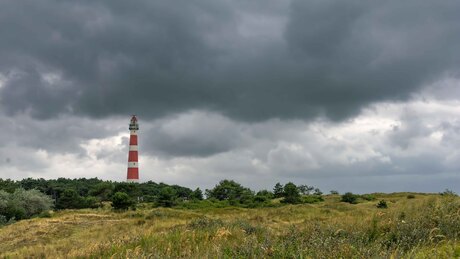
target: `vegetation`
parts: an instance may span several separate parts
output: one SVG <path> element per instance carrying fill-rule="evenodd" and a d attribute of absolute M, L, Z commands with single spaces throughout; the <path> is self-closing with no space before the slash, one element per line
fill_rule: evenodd
<path fill-rule="evenodd" d="M 40 214 L 46 212 L 51 209 L 52 204 L 52 200 L 47 196 L 40 192 L 36 190 L 25 190 L 21 188 L 16 188 L 13 193 L 9 193 L 2 190 L 0 190 L 0 225 L 17 220 L 23 219 L 27 219 Z"/>
<path fill-rule="evenodd" d="M 205 197 L 200 189 L 192 190 L 181 186 L 150 182 L 141 184 L 119 183 L 94 179 L 60 179 L 56 180 L 30 179 L 15 181 L 0 179 L 0 226 L 0 254 L 0 258 L 28 258 L 32 257 L 61 258 L 65 257 L 120 258 L 271 258 L 379 258 L 392 257 L 451 258 L 460 256 L 460 198 L 450 190 L 437 194 L 416 194 L 411 193 L 389 194 L 378 193 L 358 195 L 348 192 L 340 197 L 336 191 L 327 196 L 314 186 L 277 183 L 272 192 L 267 190 L 253 191 L 232 180 L 223 180 L 213 188 L 206 191 Z M 50 211 L 54 204 L 55 211 Z"/>
<path fill-rule="evenodd" d="M 341 196 L 341 200 L 342 202 L 346 202 L 352 204 L 356 204 L 358 202 L 358 198 L 359 196 L 354 194 L 350 192 L 349 192 L 345 193 L 345 194 Z"/>
<path fill-rule="evenodd" d="M 381 200 L 376 206 L 378 208 L 384 209 L 388 208 L 387 202 L 385 200 Z"/>
<path fill-rule="evenodd" d="M 341 197 L 334 195 L 323 196 L 324 201 L 317 203 L 255 208 L 228 207 L 228 200 L 217 201 L 205 200 L 181 203 L 174 208 L 153 208 L 155 203 L 140 204 L 135 211 L 116 212 L 107 207 L 94 209 L 62 210 L 55 212 L 48 218 L 37 218 L 21 221 L 0 228 L 0 258 L 139 258 L 411 258 L 456 258 L 460 256 L 460 198 L 456 196 L 418 194 L 412 199 L 407 199 L 408 193 L 374 194 L 377 200 L 384 200 L 392 204 L 385 210 L 377 209 L 374 201 L 361 200 L 357 205 L 341 202 Z M 191 209 L 179 207 L 185 204 L 199 204 L 203 207 Z M 221 203 L 226 204 L 224 208 L 212 207 Z M 271 203 L 278 204 L 278 198 Z"/>
<path fill-rule="evenodd" d="M 117 192 L 113 195 L 112 200 L 112 208 L 116 210 L 126 210 L 135 205 L 135 203 L 133 199 L 127 194 L 123 192 Z"/>

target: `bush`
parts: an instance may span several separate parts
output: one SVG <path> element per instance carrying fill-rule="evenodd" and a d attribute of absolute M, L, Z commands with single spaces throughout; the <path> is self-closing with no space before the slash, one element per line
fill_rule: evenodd
<path fill-rule="evenodd" d="M 385 209 L 383 208 L 388 208 L 387 202 L 385 200 L 381 200 L 376 206 L 378 208 Z"/>
<path fill-rule="evenodd" d="M 0 190 L 0 214 L 2 217 L 2 221 L 10 221 L 16 219 L 26 219 L 39 214 L 45 211 L 50 210 L 52 206 L 52 202 L 51 198 L 37 190 L 25 190 L 21 188 L 17 188 L 14 192 L 10 194 Z"/>
<path fill-rule="evenodd" d="M 407 199 L 414 199 L 415 197 L 416 196 L 412 194 L 408 194 L 410 195 L 407 195 Z"/>
<path fill-rule="evenodd" d="M 297 187 L 294 183 L 290 182 L 284 186 L 284 199 L 281 201 L 282 203 L 295 204 L 301 203 L 301 197 L 299 191 Z"/>
<path fill-rule="evenodd" d="M 341 202 L 346 202 L 352 204 L 357 204 L 358 195 L 356 195 L 350 192 L 349 192 L 345 193 L 345 194 L 341 196 Z"/>
<path fill-rule="evenodd" d="M 133 207 L 135 203 L 126 193 L 122 192 L 117 192 L 113 195 L 112 200 L 112 208 L 114 208 L 116 210 L 126 210 L 131 207 Z"/>
<path fill-rule="evenodd" d="M 171 207 L 175 205 L 176 203 L 176 193 L 174 189 L 170 187 L 165 187 L 163 188 L 162 188 L 157 198 L 157 206 L 166 207 Z"/>
<path fill-rule="evenodd" d="M 323 196 L 313 195 L 310 195 L 302 197 L 302 202 L 305 203 L 310 203 L 308 204 L 316 203 L 324 201 L 325 200 L 321 197 Z"/>
<path fill-rule="evenodd" d="M 213 198 L 217 199 L 221 201 L 224 200 L 228 200 L 231 205 L 238 205 L 251 203 L 254 195 L 252 191 L 248 188 L 244 187 L 240 184 L 232 180 L 221 180 L 214 188 L 210 190 L 206 190 L 206 195 L 208 199 Z"/>
<path fill-rule="evenodd" d="M 335 190 L 331 190 L 330 193 L 332 195 L 338 195 L 339 193 L 339 192 Z"/>
<path fill-rule="evenodd" d="M 374 195 L 370 194 L 364 194 L 360 196 L 361 198 L 368 201 L 372 201 L 376 199 L 376 197 Z"/>

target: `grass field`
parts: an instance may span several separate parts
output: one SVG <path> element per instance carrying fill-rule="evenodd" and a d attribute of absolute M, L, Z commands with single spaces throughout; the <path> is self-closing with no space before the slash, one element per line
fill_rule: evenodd
<path fill-rule="evenodd" d="M 455 258 L 460 256 L 460 198 L 453 196 L 415 194 L 415 198 L 407 199 L 407 193 L 376 194 L 377 199 L 373 201 L 365 201 L 355 205 L 340 202 L 340 196 L 334 195 L 325 196 L 325 201 L 317 204 L 289 205 L 277 207 L 252 209 L 234 208 L 170 209 L 152 208 L 147 204 L 135 211 L 129 211 L 120 213 L 112 212 L 109 208 L 89 210 L 73 210 L 56 212 L 49 218 L 37 218 L 18 222 L 0 228 L 0 256 L 6 258 L 156 258 L 423 258 Z M 380 199 L 385 199 L 388 204 L 388 209 L 377 209 L 376 204 Z"/>

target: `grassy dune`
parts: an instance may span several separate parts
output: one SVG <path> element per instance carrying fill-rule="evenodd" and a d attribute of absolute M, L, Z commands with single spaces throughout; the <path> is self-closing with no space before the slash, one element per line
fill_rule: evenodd
<path fill-rule="evenodd" d="M 324 202 L 311 205 L 293 205 L 278 207 L 254 209 L 230 208 L 205 208 L 196 210 L 151 208 L 147 205 L 137 210 L 120 213 L 113 212 L 109 209 L 63 211 L 55 213 L 49 218 L 38 218 L 22 221 L 0 228 L 0 257 L 11 258 L 88 258 L 242 258 L 366 258 L 370 257 L 387 258 L 451 258 L 460 257 L 460 198 L 451 196 L 429 195 L 416 194 L 414 199 L 408 199 L 405 193 L 388 195 L 380 194 L 375 201 L 368 201 L 353 205 L 339 202 L 340 196 L 326 196 Z M 375 205 L 381 199 L 388 201 L 389 209 L 378 209 Z"/>

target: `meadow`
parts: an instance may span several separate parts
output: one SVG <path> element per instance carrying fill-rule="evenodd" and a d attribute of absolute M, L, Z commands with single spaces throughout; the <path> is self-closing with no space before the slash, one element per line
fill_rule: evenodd
<path fill-rule="evenodd" d="M 215 208 L 204 207 L 192 209 L 176 208 L 154 208 L 149 204 L 140 204 L 137 209 L 123 212 L 112 211 L 108 205 L 97 209 L 65 210 L 51 213 L 48 217 L 23 220 L 0 228 L 0 258 L 456 258 L 460 257 L 460 197 L 452 195 L 395 193 L 391 194 L 374 194 L 376 199 L 369 201 L 363 200 L 356 204 L 340 202 L 340 195 L 325 195 L 323 202 L 313 204 L 283 205 L 275 203 L 273 207 L 257 208 L 243 208 L 237 207 Z M 388 203 L 388 209 L 377 208 L 376 204 L 383 199 Z"/>

